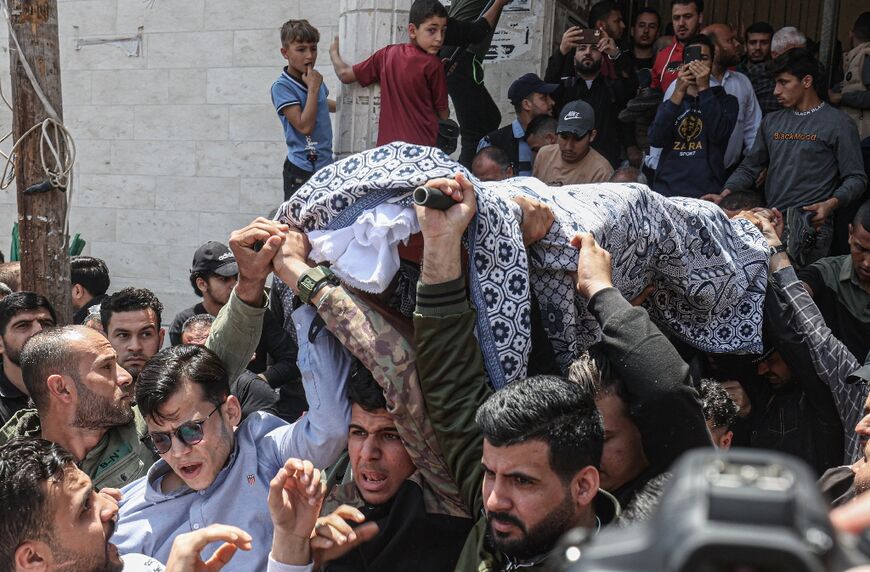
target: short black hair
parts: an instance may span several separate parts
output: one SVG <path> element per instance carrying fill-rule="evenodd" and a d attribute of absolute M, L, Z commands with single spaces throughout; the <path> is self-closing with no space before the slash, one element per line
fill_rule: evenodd
<path fill-rule="evenodd" d="M 768 22 L 760 21 L 752 24 L 746 29 L 745 34 L 767 34 L 772 37 L 774 33 L 773 27 Z"/>
<path fill-rule="evenodd" d="M 53 321 L 57 323 L 57 317 L 55 312 L 48 299 L 40 294 L 24 291 L 26 292 L 14 292 L 0 300 L 0 335 L 5 335 L 7 327 L 14 317 L 22 312 L 40 309 L 44 309 L 48 311 Z"/>
<path fill-rule="evenodd" d="M 197 326 L 207 326 L 211 327 L 216 317 L 206 313 L 202 314 L 196 314 L 186 319 L 183 324 L 181 330 L 182 335 L 190 329 Z"/>
<path fill-rule="evenodd" d="M 71 279 L 71 285 L 79 284 L 92 296 L 99 296 L 105 294 L 110 285 L 110 278 L 108 269 L 106 263 L 102 260 L 98 258 L 87 256 L 75 256 L 70 259 Z"/>
<path fill-rule="evenodd" d="M 704 0 L 672 0 L 671 3 L 671 9 L 676 5 L 685 5 L 694 4 L 698 13 L 701 14 L 704 10 Z"/>
<path fill-rule="evenodd" d="M 70 342 L 77 334 L 77 330 L 85 326 L 72 326 L 45 329 L 32 336 L 23 347 L 20 358 L 23 381 L 33 402 L 39 411 L 44 411 L 48 404 L 48 393 L 46 381 L 49 376 L 57 374 L 68 375 L 78 380 L 79 357 Z"/>
<path fill-rule="evenodd" d="M 230 393 L 227 370 L 217 354 L 203 346 L 193 345 L 178 345 L 160 351 L 148 360 L 139 374 L 136 385 L 136 402 L 143 416 L 160 421 L 165 420 L 159 412 L 159 407 L 181 389 L 185 380 L 197 385 L 201 388 L 205 400 L 217 406 L 224 402 Z"/>
<path fill-rule="evenodd" d="M 708 47 L 710 51 L 711 61 L 714 56 L 715 50 L 713 41 L 708 35 L 702 34 L 698 34 L 693 36 L 684 42 L 684 53 L 686 48 L 693 45 L 703 45 Z"/>
<path fill-rule="evenodd" d="M 605 21 L 610 13 L 614 11 L 621 11 L 616 3 L 610 0 L 602 0 L 592 6 L 589 12 L 588 22 L 590 28 L 594 28 L 596 23 L 600 21 Z"/>
<path fill-rule="evenodd" d="M 704 416 L 712 428 L 724 428 L 728 430 L 732 430 L 738 415 L 738 407 L 724 388 L 719 382 L 711 378 L 701 379 L 700 396 L 702 401 Z"/>
<path fill-rule="evenodd" d="M 15 437 L 0 448 L 0 570 L 15 570 L 14 556 L 19 546 L 29 540 L 51 541 L 53 537 L 53 515 L 49 514 L 50 508 L 47 482 L 63 482 L 67 468 L 75 467 L 75 458 L 58 444 L 41 439 L 26 437 Z"/>
<path fill-rule="evenodd" d="M 775 77 L 779 74 L 788 73 L 798 78 L 799 80 L 808 75 L 812 77 L 813 83 L 813 87 L 817 89 L 820 84 L 821 74 L 820 64 L 808 49 L 804 48 L 793 48 L 778 56 L 771 64 L 770 69 L 771 75 Z"/>
<path fill-rule="evenodd" d="M 549 461 L 551 467 L 564 483 L 569 482 L 578 471 L 588 466 L 600 467 L 604 437 L 603 422 L 592 395 L 581 386 L 558 376 L 539 375 L 514 382 L 490 396 L 479 408 L 476 414 L 476 422 L 487 442 L 496 447 L 505 447 L 533 440 L 544 441 L 549 447 Z"/>
<path fill-rule="evenodd" d="M 642 8 L 635 14 L 632 22 L 632 26 L 635 26 L 641 15 L 647 13 L 655 15 L 657 20 L 657 25 L 660 29 L 661 25 L 661 17 L 657 10 L 651 7 L 647 6 Z"/>
<path fill-rule="evenodd" d="M 553 117 L 549 115 L 538 115 L 531 120 L 527 126 L 525 132 L 524 139 L 527 140 L 529 136 L 533 135 L 555 133 L 559 122 Z"/>
<path fill-rule="evenodd" d="M 600 346 L 594 346 L 583 353 L 569 366 L 568 379 L 580 385 L 596 399 L 611 395 L 617 396 L 627 404 L 629 397 L 621 381 L 615 374 L 611 365 Z"/>
<path fill-rule="evenodd" d="M 724 210 L 749 210 L 753 208 L 764 207 L 766 206 L 765 198 L 761 192 L 749 190 L 743 191 L 734 191 L 721 199 L 719 206 Z"/>
<path fill-rule="evenodd" d="M 870 231 L 870 199 L 867 199 L 858 209 L 854 218 L 853 217 L 852 225 L 853 227 L 862 226 L 865 230 Z"/>
<path fill-rule="evenodd" d="M 870 11 L 865 11 L 859 15 L 854 24 L 852 30 L 852 32 L 856 40 L 863 42 L 870 41 Z"/>
<path fill-rule="evenodd" d="M 415 0 L 411 6 L 409 13 L 409 23 L 419 27 L 427 20 L 434 17 L 439 17 L 448 18 L 448 13 L 445 7 L 437 0 Z"/>
<path fill-rule="evenodd" d="M 127 287 L 111 295 L 104 299 L 100 306 L 100 314 L 102 323 L 104 330 L 108 333 L 109 323 L 113 314 L 117 312 L 125 312 L 151 309 L 155 314 L 158 325 L 162 323 L 161 318 L 164 307 L 153 292 L 145 288 L 139 288 Z"/>
<path fill-rule="evenodd" d="M 358 405 L 367 412 L 373 413 L 379 410 L 386 410 L 387 406 L 383 391 L 374 379 L 372 374 L 359 360 L 354 358 L 350 370 L 350 374 L 347 386 L 347 396 L 350 403 Z"/>

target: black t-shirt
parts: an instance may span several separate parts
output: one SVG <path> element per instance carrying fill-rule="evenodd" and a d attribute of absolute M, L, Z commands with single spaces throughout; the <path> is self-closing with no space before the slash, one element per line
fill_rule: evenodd
<path fill-rule="evenodd" d="M 16 412 L 29 406 L 30 402 L 29 396 L 20 391 L 8 378 L 2 368 L 2 362 L 0 362 L 0 426 L 5 425 Z"/>

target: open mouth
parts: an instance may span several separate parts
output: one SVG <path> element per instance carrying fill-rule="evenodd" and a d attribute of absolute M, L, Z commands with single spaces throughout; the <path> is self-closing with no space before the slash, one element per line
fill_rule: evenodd
<path fill-rule="evenodd" d="M 183 465 L 179 467 L 180 475 L 183 479 L 189 480 L 194 478 L 200 474 L 202 466 L 202 463 L 194 463 Z"/>
<path fill-rule="evenodd" d="M 378 472 L 366 471 L 360 474 L 362 482 L 363 488 L 369 491 L 378 491 L 385 487 L 387 479 L 387 475 Z"/>

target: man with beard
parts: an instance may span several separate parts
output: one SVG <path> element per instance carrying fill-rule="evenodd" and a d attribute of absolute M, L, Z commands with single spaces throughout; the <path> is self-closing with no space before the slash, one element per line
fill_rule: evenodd
<path fill-rule="evenodd" d="M 749 78 L 763 115 L 781 108 L 774 94 L 775 81 L 768 68 L 771 57 L 771 45 L 774 32 L 773 28 L 768 22 L 755 22 L 746 29 L 746 61 L 739 65 L 737 69 Z"/>
<path fill-rule="evenodd" d="M 663 49 L 657 54 L 652 71 L 651 87 L 664 92 L 676 79 L 683 60 L 684 43 L 699 33 L 703 20 L 704 0 L 671 0 L 671 15 L 674 32 L 674 38 L 671 45 Z"/>
<path fill-rule="evenodd" d="M 636 90 L 637 83 L 633 73 L 623 75 L 629 64 L 628 58 L 623 58 L 615 41 L 602 30 L 600 40 L 595 44 L 577 44 L 573 58 L 574 72 L 566 76 L 561 73 L 567 52 L 563 53 L 564 45 L 560 45 L 549 59 L 545 76 L 545 81 L 559 84 L 559 89 L 554 93 L 556 116 L 561 117 L 563 108 L 570 102 L 581 100 L 587 102 L 594 111 L 597 135 L 591 146 L 607 159 L 614 169 L 621 163 L 624 148 L 630 161 L 639 163 L 641 155 L 634 138 L 634 124 L 620 122 L 617 117 Z M 605 55 L 611 63 L 615 60 L 617 74 L 605 75 L 602 70 L 602 63 Z M 571 29 L 564 34 L 563 41 L 573 33 Z"/>
<path fill-rule="evenodd" d="M 598 132 L 594 129 L 595 113 L 585 101 L 573 101 L 562 109 L 557 127 L 557 143 L 540 148 L 534 167 L 534 176 L 550 186 L 603 182 L 607 182 L 614 170 L 609 162 L 592 147 Z"/>
<path fill-rule="evenodd" d="M 161 327 L 161 316 L 163 305 L 152 291 L 144 288 L 125 288 L 107 297 L 101 304 L 100 314 L 106 336 L 118 354 L 118 364 L 132 375 L 134 383 L 147 360 L 159 351 L 163 344 L 165 329 Z"/>
<path fill-rule="evenodd" d="M 474 336 L 475 313 L 468 302 L 462 270 L 462 235 L 477 210 L 474 188 L 459 174 L 455 180 L 439 179 L 426 183 L 452 196 L 458 203 L 445 211 L 415 207 L 424 238 L 422 273 L 418 285 L 414 324 L 418 372 L 431 422 L 446 461 L 470 515 L 482 515 L 468 536 L 456 569 L 461 571 L 540 570 L 547 565 L 546 559 L 560 535 L 578 525 L 595 532 L 613 517 L 614 500 L 599 488 L 599 472 L 604 436 L 601 418 L 590 393 L 560 377 L 543 375 L 516 381 L 494 394 L 487 384 L 482 355 Z M 581 265 L 595 254 L 581 249 Z"/>
<path fill-rule="evenodd" d="M 116 352 L 105 338 L 92 329 L 82 326 L 67 326 L 41 332 L 33 336 L 24 347 L 21 356 L 23 379 L 36 408 L 19 411 L 0 431 L 0 443 L 16 436 L 38 437 L 60 444 L 74 456 L 78 465 L 90 478 L 97 489 L 106 487 L 119 488 L 144 475 L 157 458 L 139 439 L 146 434 L 144 421 L 133 406 L 133 381 L 129 373 L 119 366 Z"/>
<path fill-rule="evenodd" d="M 16 439 L 0 448 L 0 569 L 11 572 L 40 571 L 99 572 L 120 572 L 124 566 L 117 549 L 109 540 L 114 532 L 118 509 L 116 501 L 107 495 L 96 493 L 90 479 L 76 465 L 76 458 L 57 444 L 39 439 Z"/>
<path fill-rule="evenodd" d="M 9 295 L 0 300 L 0 352 L 2 352 L 2 367 L 0 367 L 0 426 L 6 423 L 18 411 L 27 407 L 29 402 L 28 391 L 22 379 L 20 357 L 23 346 L 30 337 L 46 328 L 54 326 L 56 322 L 56 314 L 46 298 L 33 292 L 18 292 Z"/>

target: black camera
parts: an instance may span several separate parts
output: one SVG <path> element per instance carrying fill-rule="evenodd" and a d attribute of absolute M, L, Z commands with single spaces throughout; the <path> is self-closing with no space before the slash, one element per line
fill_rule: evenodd
<path fill-rule="evenodd" d="M 809 572 L 840 571 L 868 562 L 862 550 L 867 543 L 866 538 L 837 534 L 828 520 L 828 508 L 809 469 L 802 461 L 777 452 L 742 449 L 718 451 L 704 449 L 689 452 L 679 460 L 656 508 L 648 520 L 621 528 L 607 528 L 593 539 L 586 530 L 575 529 L 564 536 L 553 554 L 555 569 L 570 572 L 650 571 L 661 572 Z"/>

